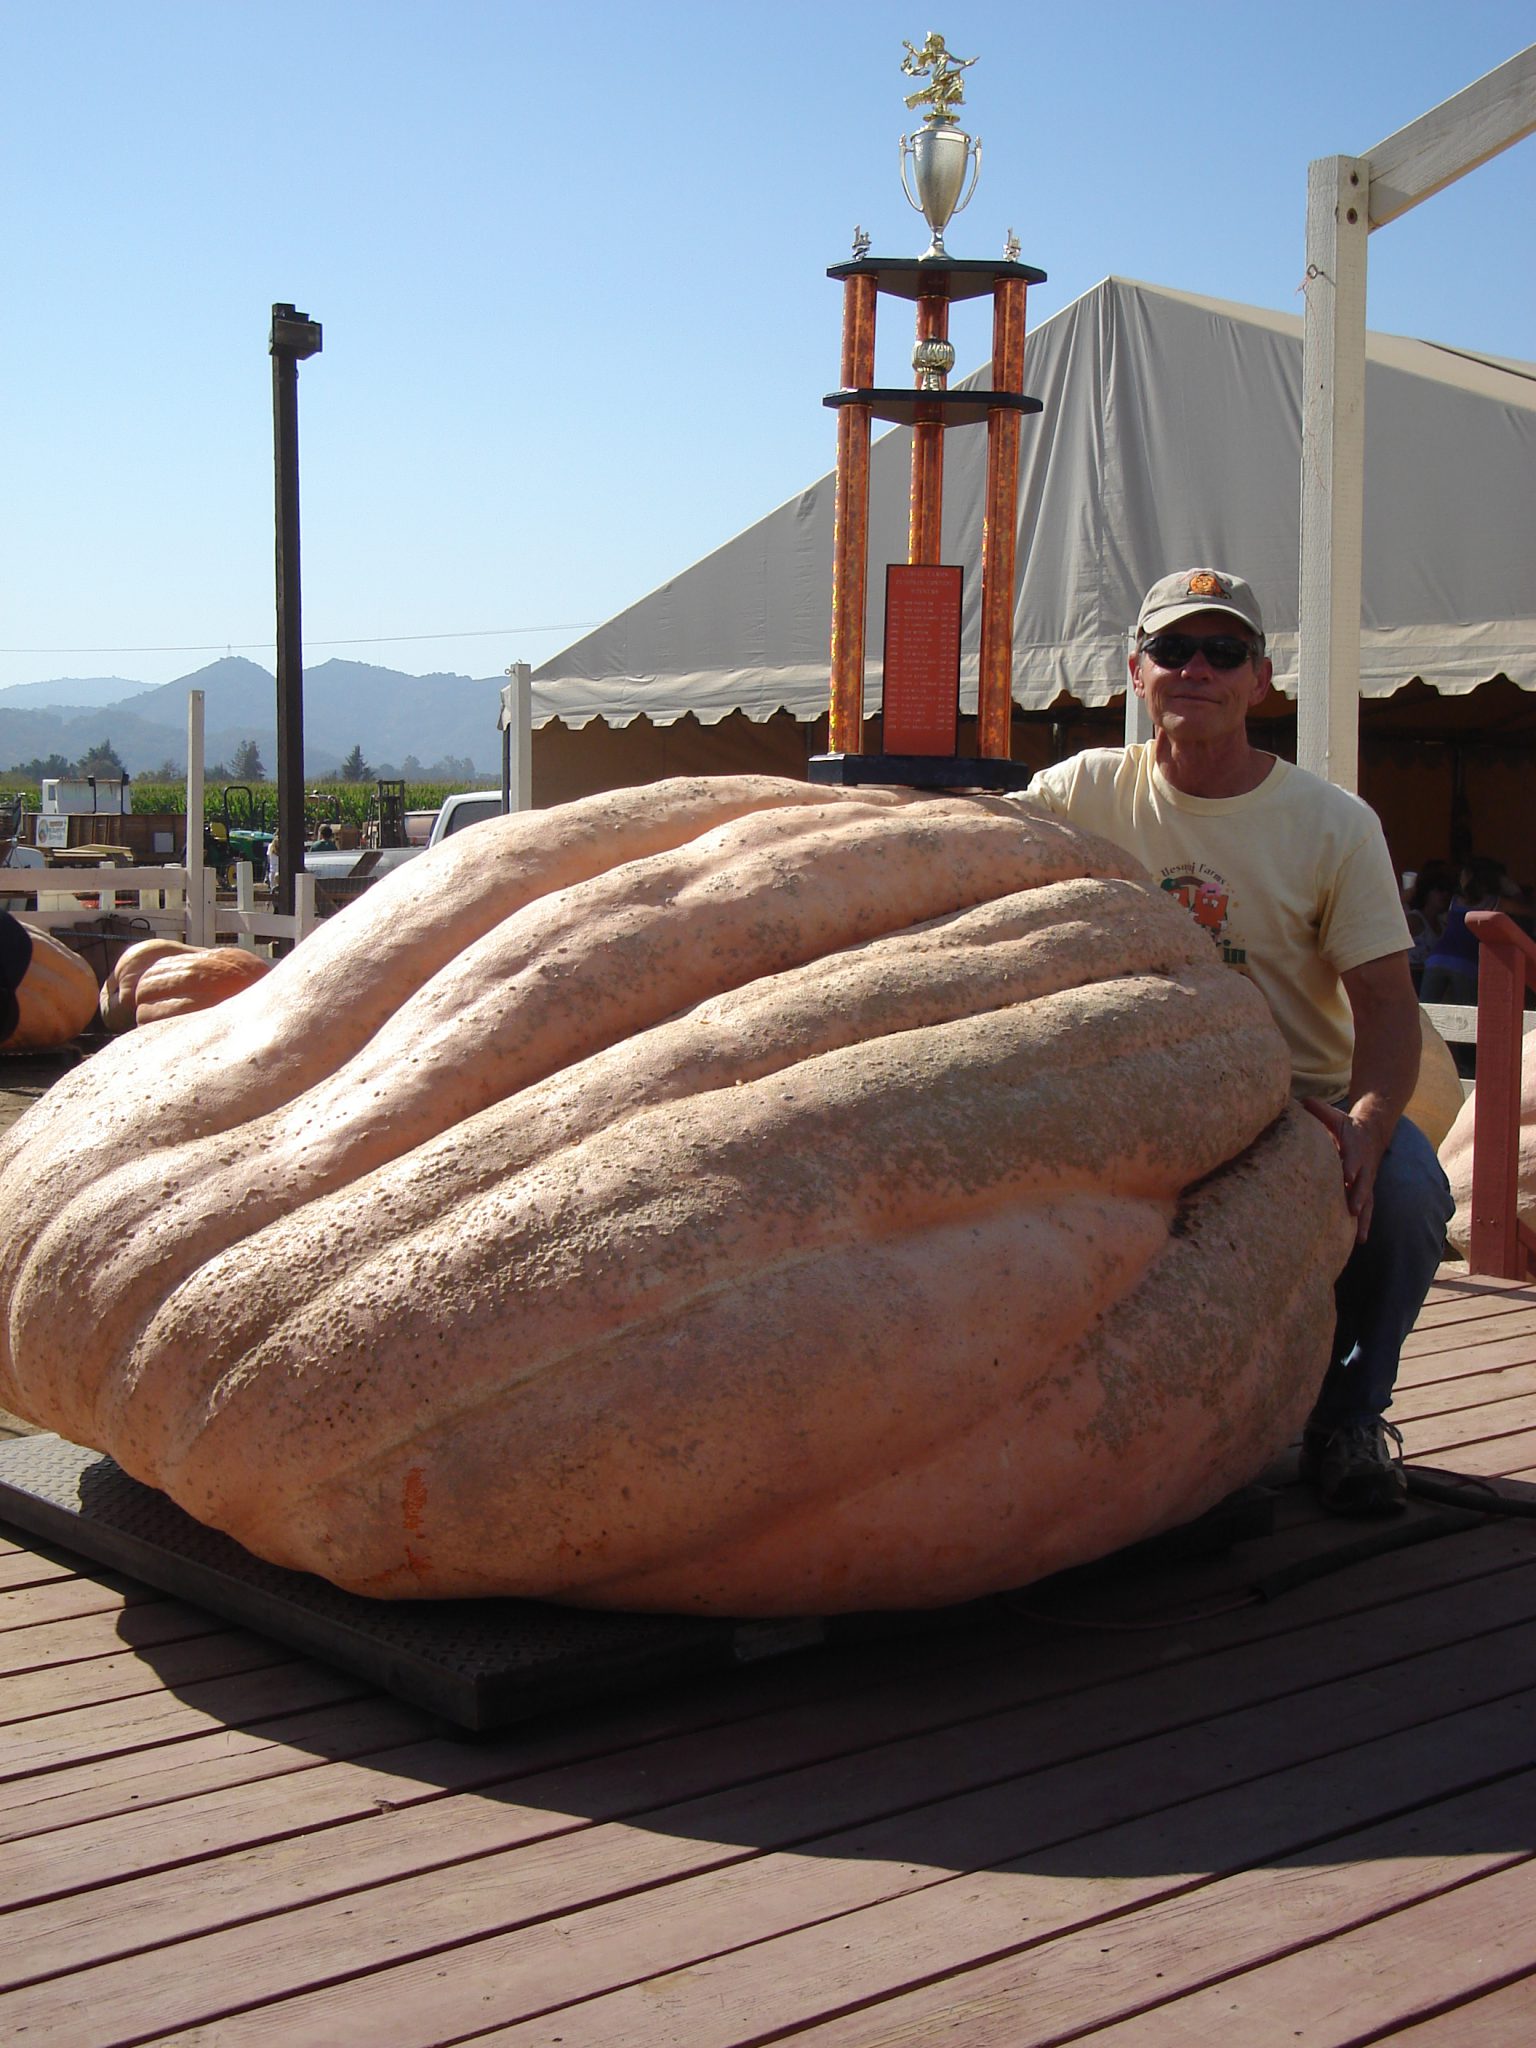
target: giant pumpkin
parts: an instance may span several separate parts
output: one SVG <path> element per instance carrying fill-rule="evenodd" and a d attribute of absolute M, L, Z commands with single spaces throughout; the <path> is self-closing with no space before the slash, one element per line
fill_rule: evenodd
<path fill-rule="evenodd" d="M 5 960 L 20 968 L 13 981 L 10 967 L 0 983 L 0 1052 L 15 1053 L 56 1049 L 74 1039 L 94 1020 L 98 998 L 97 978 L 87 961 L 48 933 L 0 911 L 8 926 Z"/>
<path fill-rule="evenodd" d="M 1353 1237 L 1328 1136 L 1289 1102 L 1287 1054 L 1259 996 L 1119 850 L 995 799 L 823 790 L 766 777 L 665 783 L 475 827 L 397 871 L 226 1005 L 122 1038 L 59 1086 L 0 1143 L 0 1401 L 116 1460 L 261 1555 L 375 1596 L 516 1594 L 643 1609 L 779 1614 L 950 1601 L 1030 1579 L 1189 1517 L 1250 1476 L 1302 1421 L 1326 1363 L 1334 1279 Z"/>

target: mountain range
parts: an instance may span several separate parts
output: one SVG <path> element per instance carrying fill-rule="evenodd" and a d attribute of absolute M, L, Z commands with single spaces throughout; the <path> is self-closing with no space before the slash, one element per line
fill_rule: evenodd
<path fill-rule="evenodd" d="M 163 686 L 151 687 L 120 678 L 73 678 L 24 683 L 0 690 L 0 767 L 55 754 L 74 760 L 108 739 L 132 775 L 143 775 L 169 761 L 185 765 L 188 692 L 204 691 L 205 761 L 228 761 L 243 742 L 254 739 L 269 776 L 276 771 L 276 688 L 274 674 L 245 657 L 228 656 Z M 306 670 L 303 679 L 304 775 L 318 779 L 335 772 L 357 745 L 371 764 L 397 766 L 411 755 L 425 766 L 449 759 L 472 762 L 475 774 L 494 774 L 500 763 L 499 713 L 501 681 L 446 674 L 414 676 L 359 662 L 333 659 Z"/>

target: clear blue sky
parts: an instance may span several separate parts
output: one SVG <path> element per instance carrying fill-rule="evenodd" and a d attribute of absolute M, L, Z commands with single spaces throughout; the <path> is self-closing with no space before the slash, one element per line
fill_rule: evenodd
<path fill-rule="evenodd" d="M 273 665 L 270 304 L 289 299 L 324 324 L 324 353 L 300 370 L 306 661 L 337 654 L 416 672 L 496 675 L 514 658 L 538 661 L 736 533 L 831 467 L 840 301 L 826 275 L 862 222 L 880 253 L 918 254 L 927 239 L 898 188 L 902 43 L 937 27 L 973 66 L 964 114 L 985 145 L 980 190 L 947 239 L 956 255 L 995 255 L 1009 226 L 1051 281 L 1030 294 L 1033 324 L 1110 273 L 1298 312 L 1307 162 L 1366 149 L 1531 41 L 1530 0 L 1290 0 L 1288 5 L 988 4 L 574 0 L 560 8 L 470 0 L 0 0 L 4 452 L 6 520 L 0 575 L 0 686 L 56 676 L 178 677 L 231 648 Z M 1371 238 L 1371 325 L 1513 356 L 1536 358 L 1536 138 Z M 954 330 L 962 371 L 986 357 L 980 313 Z"/>

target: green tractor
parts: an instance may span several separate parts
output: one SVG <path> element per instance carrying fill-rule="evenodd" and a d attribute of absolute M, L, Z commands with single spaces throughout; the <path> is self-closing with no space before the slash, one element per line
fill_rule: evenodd
<path fill-rule="evenodd" d="M 232 888 L 235 882 L 235 867 L 239 861 L 249 861 L 260 877 L 265 875 L 267 849 L 275 830 L 267 823 L 266 804 L 248 785 L 226 785 L 222 792 L 219 818 L 204 821 L 204 863 L 216 869 L 221 887 Z"/>

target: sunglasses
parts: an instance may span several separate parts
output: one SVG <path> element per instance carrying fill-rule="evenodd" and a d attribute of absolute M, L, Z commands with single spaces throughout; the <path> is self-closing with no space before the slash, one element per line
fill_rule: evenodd
<path fill-rule="evenodd" d="M 1232 671 L 1255 659 L 1257 650 L 1251 641 L 1232 635 L 1200 637 L 1175 631 L 1152 634 L 1143 644 L 1143 649 L 1159 667 L 1171 670 L 1183 669 L 1198 653 L 1203 654 L 1210 668 L 1219 672 Z"/>

